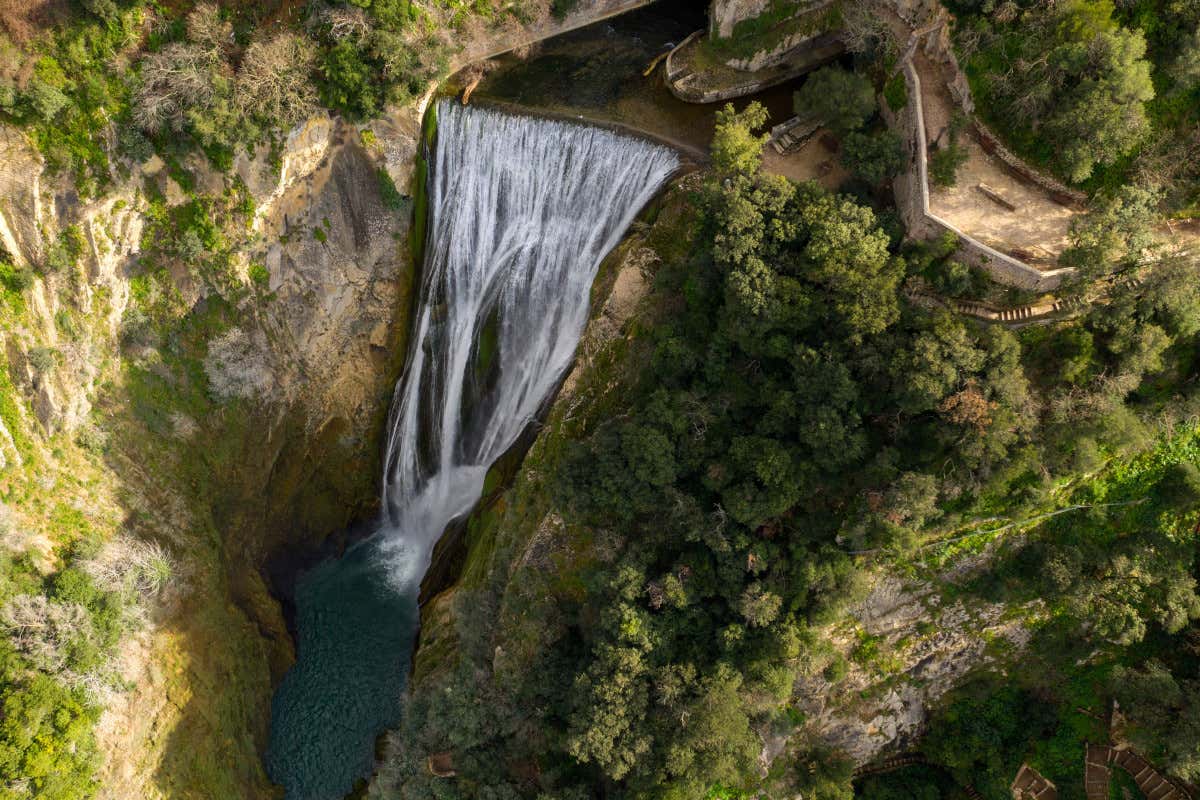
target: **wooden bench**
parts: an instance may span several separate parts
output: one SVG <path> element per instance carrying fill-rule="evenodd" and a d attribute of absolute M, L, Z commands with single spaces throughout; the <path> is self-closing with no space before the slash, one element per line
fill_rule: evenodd
<path fill-rule="evenodd" d="M 1019 210 L 1018 206 L 1003 196 L 1000 192 L 984 183 L 980 182 L 975 187 L 989 199 L 1010 211 L 1015 212 Z"/>

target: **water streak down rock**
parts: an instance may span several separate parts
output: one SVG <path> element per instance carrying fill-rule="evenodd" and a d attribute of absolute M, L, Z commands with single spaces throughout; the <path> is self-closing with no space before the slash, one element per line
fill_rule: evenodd
<path fill-rule="evenodd" d="M 569 366 L 588 315 L 590 289 L 601 260 L 615 246 L 638 212 L 678 167 L 677 157 L 668 148 L 599 128 L 502 113 L 443 101 L 438 107 L 438 139 L 429 178 L 430 222 L 420 299 L 406 371 L 395 389 L 386 442 L 382 496 L 385 520 L 378 544 L 393 563 L 393 577 L 400 586 L 415 587 L 427 568 L 433 544 L 452 520 L 470 511 L 481 494 L 487 469 L 516 441 Z"/>

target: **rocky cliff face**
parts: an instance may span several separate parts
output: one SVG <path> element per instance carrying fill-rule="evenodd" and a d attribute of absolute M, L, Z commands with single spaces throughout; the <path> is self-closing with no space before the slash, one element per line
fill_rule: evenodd
<path fill-rule="evenodd" d="M 385 173 L 406 192 L 416 153 L 420 111 L 409 107 L 361 129 L 329 118 L 316 118 L 289 135 L 274 165 L 266 149 L 241 157 L 226 175 L 197 156 L 172 169 L 159 161 L 120 165 L 113 188 L 97 200 L 80 201 L 67 176 L 50 175 L 20 130 L 0 127 L 0 241 L 12 261 L 35 274 L 18 323 L 0 331 L 0 341 L 15 390 L 31 413 L 24 425 L 35 441 L 64 442 L 43 453 L 42 473 L 58 469 L 71 440 L 103 439 L 96 492 L 124 510 L 116 532 L 166 542 L 177 563 L 176 587 L 152 610 L 150 621 L 122 643 L 118 669 L 129 690 L 111 694 L 97 733 L 106 759 L 102 797 L 267 796 L 271 793 L 256 754 L 265 741 L 271 685 L 291 661 L 291 646 L 277 607 L 257 571 L 269 554 L 309 548 L 373 508 L 377 477 L 377 437 L 403 351 L 412 269 L 408 239 L 412 205 L 383 190 Z M 220 197 L 243 184 L 254 209 L 246 228 L 224 232 L 233 242 L 233 284 L 219 289 L 179 263 L 165 264 L 179 314 L 155 321 L 167 331 L 149 344 L 127 335 L 140 310 L 145 236 L 159 196 L 169 212 L 194 198 Z M 16 467 L 21 457 L 6 426 L 0 441 L 6 464 Z M 163 382 L 163 392 L 149 396 L 135 373 Z"/>
<path fill-rule="evenodd" d="M 100 197 L 80 199 L 68 175 L 51 174 L 22 130 L 0 125 L 0 248 L 33 279 L 14 323 L 0 331 L 0 355 L 6 362 L 17 416 L 0 414 L 0 483 L 22 469 L 36 489 L 38 508 L 69 500 L 95 527 L 118 540 L 141 539 L 164 544 L 176 564 L 170 587 L 145 610 L 145 619 L 120 645 L 114 677 L 97 733 L 105 764 L 98 778 L 101 798 L 274 797 L 258 756 L 265 746 L 272 686 L 291 663 L 292 647 L 281 613 L 259 570 L 268 557 L 310 552 L 353 519 L 373 513 L 377 487 L 378 435 L 403 355 L 414 270 L 408 238 L 422 102 L 359 126 L 321 116 L 290 132 L 280 147 L 237 156 L 230 170 L 218 171 L 198 152 L 173 162 L 114 163 L 109 186 Z M 156 225 L 199 198 L 206 209 L 241 198 L 244 225 L 219 224 L 231 250 L 230 273 L 215 281 L 181 259 L 150 254 Z M 532 26 L 463 31 L 458 65 L 646 4 L 649 0 L 583 0 L 562 20 L 542 14 Z M 24 530 L 15 547 L 36 551 L 46 571 L 55 568 L 57 539 L 32 505 L 16 512 Z M 78 496 L 67 497 L 63 475 L 80 484 Z"/>
<path fill-rule="evenodd" d="M 943 585 L 961 580 L 967 571 L 979 566 L 978 561 L 934 575 L 904 580 L 880 571 L 871 576 L 872 588 L 865 600 L 853 609 L 849 618 L 825 633 L 847 667 L 845 676 L 833 682 L 819 671 L 802 677 L 795 688 L 796 703 L 808 718 L 807 731 L 852 757 L 857 765 L 867 764 L 887 752 L 902 751 L 914 744 L 928 717 L 928 709 L 979 666 L 1001 664 L 1020 653 L 1030 639 L 1028 622 L 1041 611 L 1039 603 L 1016 609 L 1000 604 L 943 600 Z M 773 759 L 769 737 L 764 747 L 764 762 Z"/>

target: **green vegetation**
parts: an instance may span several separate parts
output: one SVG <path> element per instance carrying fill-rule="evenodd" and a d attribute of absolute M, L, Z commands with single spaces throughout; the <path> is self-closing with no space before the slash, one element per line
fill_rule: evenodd
<path fill-rule="evenodd" d="M 813 115 L 840 137 L 862 128 L 877 111 L 874 86 L 869 78 L 857 72 L 849 71 L 837 66 L 828 66 L 811 73 L 796 93 L 794 99 L 794 111 L 801 116 Z"/>
<path fill-rule="evenodd" d="M 791 36 L 798 34 L 814 35 L 837 29 L 841 20 L 840 4 L 834 3 L 806 12 L 790 0 L 770 0 L 759 14 L 739 20 L 734 26 L 730 36 L 718 38 L 715 31 L 700 46 L 722 60 L 732 58 L 749 58 L 759 53 L 770 52 Z"/>
<path fill-rule="evenodd" d="M 954 186 L 957 180 L 957 171 L 965 163 L 969 156 L 965 148 L 956 143 L 951 143 L 949 146 L 937 149 L 929 156 L 928 169 L 929 178 L 937 185 L 945 187 Z"/>
<path fill-rule="evenodd" d="M 444 0 L 430 5 L 401 0 L 338 0 L 313 6 L 281 25 L 268 6 L 244 3 L 164 5 L 138 0 L 83 0 L 56 5 L 42 20 L 15 7 L 0 14 L 0 119 L 26 126 L 52 169 L 71 173 L 82 197 L 95 197 L 123 170 L 96 131 L 115 125 L 117 156 L 141 162 L 157 152 L 169 161 L 199 147 L 221 171 L 230 171 L 236 152 L 274 144 L 290 128 L 327 108 L 355 120 L 379 115 L 387 104 L 409 102 L 447 72 L 457 36 L 472 19 L 493 26 L 530 21 L 549 12 L 530 0 L 497 4 L 480 0 Z M 553 13 L 565 14 L 573 4 L 556 0 Z"/>
<path fill-rule="evenodd" d="M 1200 101 L 1194 66 L 1200 14 L 1192 5 L 1149 0 L 1116 6 L 1108 0 L 1078 0 L 1052 7 L 966 1 L 952 4 L 961 17 L 956 37 L 980 115 L 1024 157 L 1056 171 L 1065 180 L 1111 194 L 1130 183 L 1163 191 L 1167 211 L 1186 214 L 1200 199 L 1200 176 L 1193 153 Z"/>
<path fill-rule="evenodd" d="M 906 161 L 901 138 L 892 131 L 885 131 L 872 135 L 865 134 L 855 131 L 846 135 L 842 142 L 841 161 L 854 175 L 872 186 L 877 186 L 894 177 L 903 169 Z"/>
<path fill-rule="evenodd" d="M 745 798 L 761 792 L 827 799 L 949 796 L 965 783 L 1001 800 L 1019 762 L 1030 761 L 1068 791 L 1078 790 L 1082 744 L 1108 734 L 1095 717 L 1120 700 L 1130 740 L 1174 776 L 1200 781 L 1197 553 L 1200 447 L 1194 425 L 1200 286 L 1195 263 L 1170 257 L 1120 277 L 1156 251 L 1152 233 L 1163 209 L 1180 214 L 1200 204 L 1193 136 L 1200 81 L 1200 16 L 1176 2 L 1079 0 L 1052 6 L 963 2 L 957 36 L 980 109 L 1021 154 L 1095 193 L 1092 210 L 1074 223 L 1064 263 L 1078 267 L 1079 289 L 1105 279 L 1104 300 L 1072 319 L 1013 332 L 906 299 L 905 289 L 1004 304 L 1029 299 L 954 260 L 955 238 L 905 244 L 886 184 L 903 166 L 902 142 L 879 119 L 878 91 L 893 112 L 909 103 L 903 78 L 874 63 L 817 70 L 794 99 L 797 113 L 817 115 L 836 135 L 852 179 L 839 195 L 761 171 L 763 109 L 720 112 L 709 171 L 636 234 L 657 254 L 644 311 L 594 353 L 570 403 L 553 414 L 510 492 L 490 474 L 488 504 L 466 527 L 469 550 L 457 596 L 437 599 L 405 725 L 374 794 L 410 798 Z M 230 396 L 204 369 L 207 351 L 271 297 L 265 264 L 241 266 L 255 209 L 244 183 L 202 195 L 186 166 L 191 147 L 228 172 L 240 151 L 279 144 L 285 131 L 325 107 L 357 120 L 410 100 L 449 67 L 456 30 L 568 13 L 576 4 L 343 0 L 306 6 L 302 27 L 284 22 L 262 36 L 256 11 L 240 6 L 85 1 L 64 11 L 60 24 L 0 42 L 0 115 L 27 128 L 52 167 L 71 172 L 83 197 L 97 196 L 126 166 L 158 152 L 183 198 L 172 205 L 148 182 L 144 232 L 119 337 L 125 357 L 101 375 L 100 413 L 70 437 L 41 435 L 20 394 L 71 366 L 81 344 L 103 345 L 90 317 L 61 290 L 52 340 L 10 346 L 0 370 L 0 419 L 9 435 L 0 498 L 36 523 L 50 550 L 0 555 L 0 797 L 85 798 L 95 793 L 96 718 L 115 677 L 106 670 L 142 599 L 171 586 L 174 560 L 154 536 L 185 542 L 198 598 L 182 615 L 176 682 L 222 675 L 223 686 L 186 685 L 194 697 L 161 763 L 166 788 L 227 798 L 264 783 L 252 733 L 265 717 L 267 640 L 227 598 L 253 609 L 264 589 L 221 536 L 240 521 L 229 477 L 264 466 L 245 458 L 257 434 L 250 400 Z M 875 566 L 919 576 L 992 542 L 987 568 L 939 588 L 947 598 L 1002 604 L 1035 637 L 1020 662 L 975 674 L 936 709 L 923 750 L 935 763 L 853 785 L 851 760 L 807 736 L 798 681 L 899 680 L 901 653 L 845 618 Z M 195 495 L 187 530 L 163 529 L 150 491 L 99 522 L 84 477 L 126 461 Z M 35 280 L 76 285 L 88 246 L 81 228 L 66 227 L 33 269 L 0 252 L 0 323 L 22 329 Z M 776 2 L 717 49 L 727 55 L 797 29 L 792 3 Z M 931 179 L 948 186 L 965 157 L 955 121 L 948 144 L 930 155 Z M 426 164 L 417 162 L 411 252 L 424 244 Z M 382 169 L 377 184 L 386 207 L 406 214 L 410 201 Z M 458 778 L 432 779 L 425 758 L 449 752 Z M 763 734 L 791 740 L 762 777 Z M 96 133 L 112 122 L 118 134 L 113 152 Z M 101 555 L 128 537 L 121 565 Z M 46 471 L 47 449 L 70 468 Z M 329 220 L 304 234 L 328 241 Z"/>
<path fill-rule="evenodd" d="M 379 186 L 381 196 L 386 207 L 394 211 L 399 211 L 405 208 L 406 199 L 404 195 L 399 191 L 387 170 L 381 167 L 378 172 Z"/>
<path fill-rule="evenodd" d="M 1200 329 L 1193 264 L 1164 262 L 1077 321 L 1013 332 L 903 301 L 901 281 L 929 281 L 951 294 L 985 291 L 986 280 L 951 260 L 955 240 L 898 247 L 871 210 L 848 198 L 763 173 L 758 162 L 764 111 L 753 105 L 743 113 L 721 111 L 712 147 L 713 168 L 694 196 L 695 214 L 666 219 L 647 320 L 634 326 L 632 339 L 594 357 L 595 383 L 582 386 L 569 421 L 552 417 L 518 485 L 485 513 L 455 603 L 463 603 L 452 649 L 439 637 L 435 672 L 426 671 L 377 796 L 402 783 L 406 797 L 440 796 L 448 784 L 427 785 L 423 755 L 450 751 L 458 774 L 452 796 L 479 797 L 478 787 L 522 797 L 541 791 L 575 796 L 603 784 L 609 797 L 721 797 L 765 789 L 834 799 L 850 796 L 849 763 L 800 736 L 777 758 L 765 780 L 757 775 L 758 730 L 788 731 L 803 723 L 790 694 L 801 676 L 840 681 L 854 668 L 887 680 L 903 663 L 882 639 L 861 632 L 846 659 L 832 651 L 825 634 L 863 590 L 862 552 L 907 570 L 954 550 L 935 542 L 995 516 L 1034 520 L 974 583 L 945 589 L 961 596 L 1016 605 L 1043 596 L 1051 608 L 1028 671 L 1007 684 L 982 674 L 941 709 L 926 750 L 947 772 L 921 778 L 922 797 L 951 781 L 972 781 L 988 798 L 1004 798 L 1018 763 L 1031 758 L 1057 780 L 1067 767 L 1081 772 L 1081 741 L 1097 732 L 1075 708 L 1101 708 L 1109 686 L 1081 658 L 1096 647 L 1114 659 L 1157 637 L 1181 635 L 1200 614 L 1194 579 L 1196 476 L 1183 465 L 1198 460 L 1193 429 L 1156 441 L 1154 421 L 1187 418 L 1195 333 Z M 872 97 L 843 115 L 849 136 L 875 112 Z M 512 774 L 538 774 L 534 787 L 514 785 Z M 1165 715 L 1188 713 L 1180 700 Z"/>
<path fill-rule="evenodd" d="M 899 112 L 908 104 L 907 85 L 903 71 L 898 71 L 889 78 L 884 85 L 883 94 L 888 107 L 894 112 Z"/>

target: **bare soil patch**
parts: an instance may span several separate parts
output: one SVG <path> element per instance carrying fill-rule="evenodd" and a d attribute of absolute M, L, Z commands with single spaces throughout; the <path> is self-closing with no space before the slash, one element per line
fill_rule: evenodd
<path fill-rule="evenodd" d="M 836 191 L 850 175 L 843 166 L 837 154 L 822 142 L 823 137 L 818 133 L 796 151 L 782 156 L 769 144 L 763 148 L 763 165 L 768 172 L 781 175 L 798 182 L 813 180 L 832 191 Z"/>

